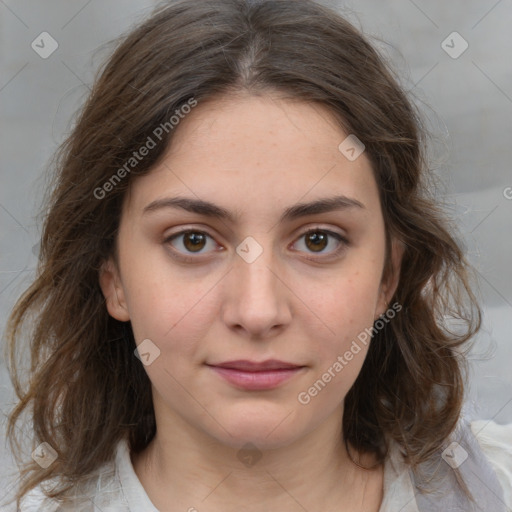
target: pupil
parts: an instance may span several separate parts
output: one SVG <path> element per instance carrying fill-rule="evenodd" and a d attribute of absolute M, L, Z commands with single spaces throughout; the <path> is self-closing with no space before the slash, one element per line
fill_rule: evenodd
<path fill-rule="evenodd" d="M 204 237 L 202 234 L 194 233 L 189 233 L 185 238 L 185 244 L 188 248 L 189 243 L 191 243 L 192 250 L 195 246 L 196 250 L 200 244 L 204 242 Z"/>
<path fill-rule="evenodd" d="M 322 233 L 316 232 L 311 234 L 308 237 L 308 241 L 313 241 L 313 250 L 316 246 L 316 248 L 320 247 L 317 244 L 319 241 L 324 243 L 321 245 L 320 250 L 324 248 L 325 248 L 326 236 Z"/>

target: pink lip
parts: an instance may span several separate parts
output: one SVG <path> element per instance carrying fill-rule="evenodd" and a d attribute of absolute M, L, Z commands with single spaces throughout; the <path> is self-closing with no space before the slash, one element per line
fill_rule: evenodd
<path fill-rule="evenodd" d="M 304 367 L 275 360 L 270 360 L 259 363 L 245 360 L 237 360 L 213 365 L 209 365 L 213 370 L 230 383 L 240 388 L 247 390 L 256 390 L 273 389 L 296 374 Z"/>

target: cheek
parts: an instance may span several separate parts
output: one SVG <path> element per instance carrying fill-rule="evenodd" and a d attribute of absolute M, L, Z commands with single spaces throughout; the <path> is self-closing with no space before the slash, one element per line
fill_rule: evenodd
<path fill-rule="evenodd" d="M 166 361 L 166 365 L 180 366 L 180 360 L 192 359 L 201 342 L 214 316 L 211 289 L 215 282 L 211 279 L 188 279 L 182 271 L 179 275 L 175 269 L 170 273 L 171 266 L 154 266 L 150 269 L 140 269 L 132 273 L 126 288 L 128 292 L 126 298 L 135 339 L 139 343 L 145 339 L 150 339 L 160 350 Z"/>
<path fill-rule="evenodd" d="M 378 296 L 380 274 L 375 267 L 376 263 L 370 263 L 366 266 L 353 271 L 350 275 L 341 276 L 336 279 L 331 278 L 329 286 L 324 286 L 323 292 L 317 294 L 312 310 L 319 312 L 323 322 L 328 328 L 322 328 L 322 336 L 310 329 L 309 338 L 315 340 L 315 362 L 313 372 L 313 379 L 304 390 L 307 394 L 305 398 L 318 396 L 317 404 L 324 403 L 336 404 L 342 400 L 357 378 L 365 359 L 371 340 L 371 335 L 375 312 L 375 306 Z"/>
<path fill-rule="evenodd" d="M 376 306 L 379 295 L 379 282 L 377 272 L 357 270 L 348 276 L 332 277 L 323 288 L 319 288 L 310 303 L 312 310 L 320 312 L 319 316 L 325 325 L 323 337 L 327 339 L 331 338 L 334 345 L 338 345 L 356 335 L 365 328 L 373 324 Z"/>

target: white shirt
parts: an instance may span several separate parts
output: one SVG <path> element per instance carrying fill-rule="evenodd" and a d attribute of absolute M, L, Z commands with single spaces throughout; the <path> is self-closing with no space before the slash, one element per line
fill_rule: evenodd
<path fill-rule="evenodd" d="M 104 466 L 90 482 L 81 499 L 66 505 L 51 502 L 45 498 L 40 489 L 34 490 L 25 497 L 20 512 L 90 512 L 100 510 L 104 512 L 159 512 L 148 497 L 133 468 L 127 441 L 121 441 L 117 446 L 115 460 Z M 512 511 L 512 424 L 500 425 L 490 421 L 480 420 L 471 423 L 471 428 L 483 453 L 492 467 L 503 490 L 503 502 Z M 401 459 L 397 449 L 391 451 L 384 464 L 384 496 L 379 512 L 420 512 L 417 504 L 408 466 Z M 195 508 L 200 512 L 202 504 L 196 504 Z M 195 504 L 191 503 L 190 510 L 194 509 Z"/>

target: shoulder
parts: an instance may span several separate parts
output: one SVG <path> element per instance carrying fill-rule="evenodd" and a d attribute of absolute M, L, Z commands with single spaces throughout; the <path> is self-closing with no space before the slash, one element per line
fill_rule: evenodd
<path fill-rule="evenodd" d="M 495 472 L 503 491 L 505 503 L 508 507 L 512 507 L 512 423 L 504 425 L 497 424 L 494 421 L 482 420 L 470 422 L 471 430 L 476 438 L 484 454 Z"/>
<path fill-rule="evenodd" d="M 456 431 L 449 441 L 457 439 L 467 451 L 458 453 L 450 444 L 444 451 L 435 454 L 430 461 L 425 461 L 424 472 L 414 472 L 404 460 L 399 446 L 392 442 L 385 466 L 384 497 L 380 512 L 393 512 L 399 509 L 408 512 L 416 512 L 424 510 L 475 510 L 460 489 L 451 469 L 457 467 L 463 479 L 469 486 L 470 491 L 480 504 L 485 504 L 477 510 L 505 510 L 503 506 L 512 511 L 512 424 L 500 425 L 494 422 L 482 420 L 469 422 L 464 419 L 460 422 Z M 435 482 L 435 493 L 423 493 L 421 489 L 430 488 L 432 472 L 439 475 Z M 443 458 L 446 464 L 439 464 L 439 457 Z M 427 478 L 427 484 L 422 478 Z"/>
<path fill-rule="evenodd" d="M 60 507 L 58 502 L 47 497 L 40 486 L 38 486 L 27 493 L 22 500 L 20 506 L 20 512 L 35 512 L 39 511 L 44 512 L 58 512 Z"/>
<path fill-rule="evenodd" d="M 42 484 L 30 491 L 21 501 L 19 512 L 89 512 L 92 505 L 95 510 L 102 510 L 102 512 L 128 512 L 129 508 L 122 493 L 118 476 L 116 461 L 114 460 L 101 466 L 78 485 L 74 486 L 68 494 L 62 499 L 52 499 L 47 497 L 43 489 Z"/>

